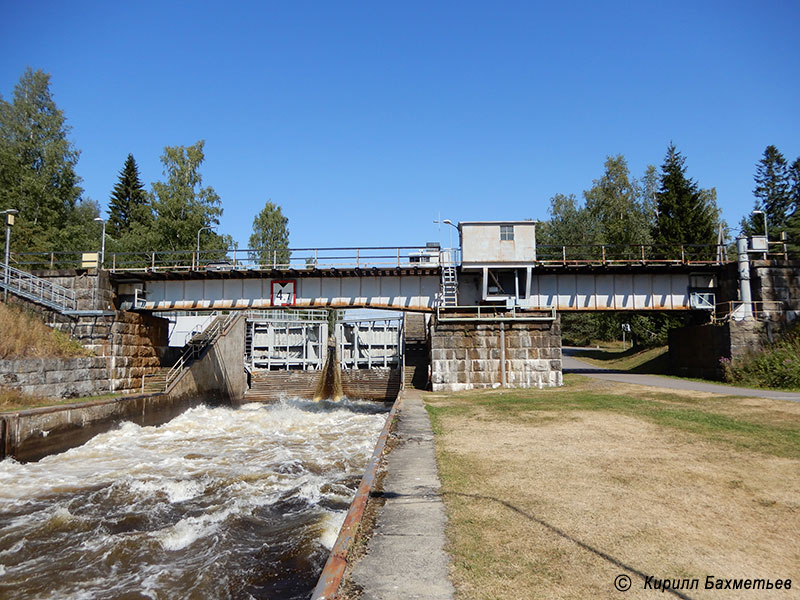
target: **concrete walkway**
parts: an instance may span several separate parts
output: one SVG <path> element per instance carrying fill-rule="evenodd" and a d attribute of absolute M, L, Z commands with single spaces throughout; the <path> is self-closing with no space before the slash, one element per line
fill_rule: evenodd
<path fill-rule="evenodd" d="M 800 394 L 796 393 L 759 389 L 736 387 L 732 386 L 652 375 L 635 374 L 612 370 L 590 364 L 573 357 L 579 349 L 564 347 L 562 351 L 562 373 L 576 373 L 603 380 L 670 389 L 707 392 L 725 395 L 795 401 L 800 403 Z"/>
<path fill-rule="evenodd" d="M 413 599 L 452 600 L 454 591 L 448 578 L 449 556 L 444 552 L 446 516 L 439 493 L 440 485 L 435 459 L 432 429 L 419 390 L 404 390 L 398 413 L 397 434 L 399 441 L 387 458 L 387 474 L 383 483 L 385 504 L 378 512 L 376 525 L 366 553 L 355 566 L 350 581 L 363 588 L 363 599 Z"/>

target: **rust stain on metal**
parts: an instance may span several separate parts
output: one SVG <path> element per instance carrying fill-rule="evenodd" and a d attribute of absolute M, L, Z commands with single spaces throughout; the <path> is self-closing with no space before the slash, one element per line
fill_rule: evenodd
<path fill-rule="evenodd" d="M 337 597 L 339 588 L 347 565 L 348 551 L 355 538 L 377 475 L 377 469 L 387 441 L 391 425 L 402 397 L 402 391 L 395 401 L 388 415 L 356 494 L 351 504 L 338 536 L 320 576 L 312 595 L 312 600 L 329 600 Z"/>

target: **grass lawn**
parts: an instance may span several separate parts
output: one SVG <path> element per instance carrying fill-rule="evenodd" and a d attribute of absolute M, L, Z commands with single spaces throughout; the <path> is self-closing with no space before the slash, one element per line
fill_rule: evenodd
<path fill-rule="evenodd" d="M 501 390 L 425 395 L 434 430 L 443 497 L 448 515 L 448 550 L 453 558 L 452 576 L 459 598 L 478 599 L 518 598 L 800 598 L 800 416 L 800 403 L 731 397 L 698 393 L 669 393 L 567 375 L 564 388 L 540 390 Z M 704 577 L 793 579 L 791 591 L 703 590 Z M 699 588 L 674 594 L 642 589 L 646 576 L 661 578 L 699 578 Z M 632 579 L 632 588 L 624 593 L 614 590 L 615 577 L 625 574 Z"/>
<path fill-rule="evenodd" d="M 629 371 L 633 373 L 652 374 L 667 374 L 669 369 L 668 358 L 668 347 L 663 347 L 648 348 L 643 350 L 625 349 L 618 347 L 613 348 L 581 349 L 575 357 L 590 364 L 610 369 Z"/>

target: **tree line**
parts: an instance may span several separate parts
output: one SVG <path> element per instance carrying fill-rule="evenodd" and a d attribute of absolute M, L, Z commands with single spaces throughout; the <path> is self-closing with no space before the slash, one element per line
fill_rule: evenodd
<path fill-rule="evenodd" d="M 99 246 L 101 224 L 95 221 L 101 214 L 99 203 L 85 196 L 76 168 L 80 153 L 69 138 L 70 129 L 63 112 L 56 105 L 51 92 L 49 74 L 28 68 L 21 77 L 9 102 L 0 96 L 0 210 L 15 209 L 19 211 L 11 240 L 13 252 L 78 252 Z M 131 153 L 127 156 L 109 198 L 106 228 L 106 252 L 139 252 L 151 249 L 181 251 L 194 249 L 198 240 L 206 256 L 222 256 L 236 245 L 230 236 L 216 232 L 223 211 L 221 199 L 211 186 L 204 185 L 201 170 L 204 159 L 204 140 L 189 146 L 166 146 L 161 157 L 165 180 L 153 182 L 149 191 L 142 184 L 137 164 Z M 288 261 L 288 221 L 278 205 L 268 201 L 254 221 L 249 247 L 259 249 L 252 258 L 266 262 L 275 259 L 274 249 L 285 249 L 278 259 Z M 5 243 L 3 227 L 0 237 Z"/>

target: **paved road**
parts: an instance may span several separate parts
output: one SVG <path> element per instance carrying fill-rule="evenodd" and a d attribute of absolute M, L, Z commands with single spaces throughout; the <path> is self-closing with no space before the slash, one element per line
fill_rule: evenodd
<path fill-rule="evenodd" d="M 578 348 L 563 347 L 562 352 L 562 367 L 563 373 L 576 373 L 604 380 L 671 389 L 693 391 L 708 392 L 727 395 L 786 400 L 800 402 L 800 393 L 796 393 L 736 387 L 706 382 L 702 382 L 651 375 L 633 374 L 621 371 L 616 371 L 592 365 L 575 358 Z"/>

